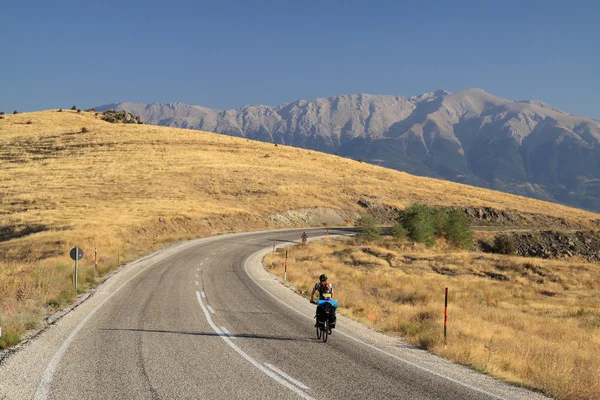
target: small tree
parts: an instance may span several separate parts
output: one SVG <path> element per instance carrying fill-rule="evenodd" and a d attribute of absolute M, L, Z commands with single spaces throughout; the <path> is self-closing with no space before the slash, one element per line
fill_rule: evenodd
<path fill-rule="evenodd" d="M 416 242 L 426 243 L 429 246 L 435 244 L 436 240 L 434 235 L 435 233 L 435 220 L 431 208 L 424 204 L 418 203 L 414 203 L 401 212 L 399 221 L 407 231 L 410 238 Z"/>
<path fill-rule="evenodd" d="M 5 112 L 4 111 L 0 111 L 0 115 L 5 115 Z"/>
<path fill-rule="evenodd" d="M 19 114 L 18 110 L 14 110 L 13 113 L 13 115 Z"/>
<path fill-rule="evenodd" d="M 59 112 L 63 112 L 62 108 L 61 108 L 57 111 Z"/>
<path fill-rule="evenodd" d="M 455 247 L 461 247 L 465 249 L 471 249 L 473 244 L 473 235 L 470 229 L 468 219 L 460 210 L 454 209 L 446 213 L 446 216 L 443 229 L 444 235 L 450 244 L 451 244 Z"/>
<path fill-rule="evenodd" d="M 358 219 L 355 224 L 355 228 L 358 230 L 357 237 L 361 239 L 368 240 L 376 240 L 380 239 L 381 235 L 381 230 L 378 225 L 377 220 L 372 215 L 366 214 Z"/>
<path fill-rule="evenodd" d="M 73 111 L 76 111 L 77 109 L 77 108 L 75 105 L 71 107 L 72 112 Z"/>
<path fill-rule="evenodd" d="M 88 133 L 89 131 L 86 127 L 82 127 L 81 129 L 81 133 Z"/>

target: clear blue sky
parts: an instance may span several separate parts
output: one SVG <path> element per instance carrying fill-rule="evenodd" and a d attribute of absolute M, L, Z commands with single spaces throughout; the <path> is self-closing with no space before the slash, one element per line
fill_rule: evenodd
<path fill-rule="evenodd" d="M 0 110 L 9 112 L 73 106 L 84 108 L 114 102 L 180 102 L 222 109 L 252 104 L 276 105 L 290 101 L 354 93 L 388 94 L 410 96 L 442 88 L 454 92 L 475 86 L 512 100 L 539 99 L 571 113 L 600 118 L 600 1 L 487 1 L 236 1 L 75 1 L 4 1 L 0 8 Z"/>

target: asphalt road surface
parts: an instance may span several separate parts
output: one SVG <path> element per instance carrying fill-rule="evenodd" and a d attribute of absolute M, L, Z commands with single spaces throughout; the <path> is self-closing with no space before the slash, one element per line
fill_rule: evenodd
<path fill-rule="evenodd" d="M 327 343 L 317 340 L 313 326 L 314 306 L 284 286 L 260 267 L 260 259 L 269 251 L 275 238 L 280 246 L 300 239 L 301 229 L 219 236 L 180 244 L 131 265 L 101 286 L 96 294 L 9 359 L 0 369 L 0 398 L 71 399 L 295 399 L 528 399 L 543 398 L 537 394 L 502 383 L 375 332 L 367 327 L 339 316 L 337 326 Z M 324 235 L 324 229 L 307 230 L 310 239 Z M 330 234 L 349 234 L 346 230 L 330 230 Z"/>

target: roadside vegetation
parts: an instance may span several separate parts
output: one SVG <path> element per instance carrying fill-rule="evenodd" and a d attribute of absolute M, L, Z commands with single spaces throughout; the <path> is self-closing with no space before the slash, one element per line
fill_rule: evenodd
<path fill-rule="evenodd" d="M 12 346 L 29 330 L 40 326 L 44 317 L 73 303 L 78 294 L 73 290 L 73 262 L 67 254 L 76 245 L 84 250 L 84 258 L 80 262 L 79 287 L 81 292 L 95 286 L 119 266 L 177 241 L 223 233 L 307 225 L 304 220 L 281 220 L 276 217 L 290 210 L 311 209 L 345 210 L 356 214 L 363 209 L 356 203 L 362 198 L 374 196 L 387 205 L 401 209 L 415 202 L 448 206 L 490 207 L 569 218 L 582 226 L 600 217 L 592 213 L 540 201 L 429 178 L 417 177 L 340 157 L 311 151 L 204 132 L 139 124 L 109 123 L 101 119 L 106 116 L 93 110 L 81 111 L 75 106 L 45 112 L 5 114 L 0 121 L 0 320 L 3 334 L 0 348 Z M 94 248 L 98 248 L 98 269 L 94 269 Z M 448 240 L 442 234 L 438 242 Z"/>
<path fill-rule="evenodd" d="M 322 272 L 326 273 L 335 287 L 341 313 L 370 325 L 382 332 L 394 335 L 431 352 L 510 382 L 530 387 L 556 398 L 566 400 L 592 400 L 600 397 L 600 265 L 576 260 L 547 260 L 461 250 L 444 234 L 435 236 L 436 244 L 431 244 L 430 230 L 423 230 L 428 234 L 416 236 L 422 240 L 418 242 L 405 235 L 379 236 L 370 241 L 361 236 L 351 240 L 329 240 L 289 248 L 287 276 L 291 285 L 306 296 Z M 274 274 L 282 278 L 284 252 L 279 249 L 274 258 L 269 254 L 265 259 L 265 266 Z M 444 290 L 449 287 L 449 321 L 447 347 L 443 341 Z M 419 220 L 435 213 L 419 204 L 408 207 L 401 220 L 407 223 L 407 215 L 420 214 Z M 465 239 L 463 233 L 456 236 Z"/>

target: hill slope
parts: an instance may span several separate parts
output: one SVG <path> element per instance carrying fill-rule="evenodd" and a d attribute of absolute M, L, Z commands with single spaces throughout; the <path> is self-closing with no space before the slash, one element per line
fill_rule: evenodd
<path fill-rule="evenodd" d="M 357 201 L 365 199 L 401 208 L 414 201 L 457 206 L 483 206 L 563 217 L 582 226 L 590 226 L 600 215 L 540 201 L 434 179 L 413 176 L 344 158 L 286 146 L 269 144 L 205 132 L 145 125 L 110 124 L 92 113 L 46 111 L 6 116 L 0 121 L 0 317 L 5 332 L 21 332 L 37 325 L 46 312 L 69 303 L 75 294 L 72 288 L 72 262 L 67 254 L 73 246 L 80 246 L 86 254 L 81 263 L 80 288 L 84 290 L 99 281 L 101 276 L 118 265 L 176 241 L 219 233 L 291 226 L 342 224 L 355 218 L 362 210 Z M 99 249 L 98 271 L 94 271 L 94 248 Z"/>
<path fill-rule="evenodd" d="M 517 102 L 497 97 L 478 89 L 469 89 L 455 94 L 441 90 L 410 98 L 391 96 L 359 94 L 295 102 L 274 107 L 251 105 L 238 109 L 222 111 L 178 103 L 150 104 L 121 103 L 104 106 L 98 109 L 118 108 L 132 112 L 150 124 L 197 129 L 339 154 L 418 175 L 441 178 L 600 211 L 600 122 L 589 118 L 570 115 L 538 100 Z"/>

